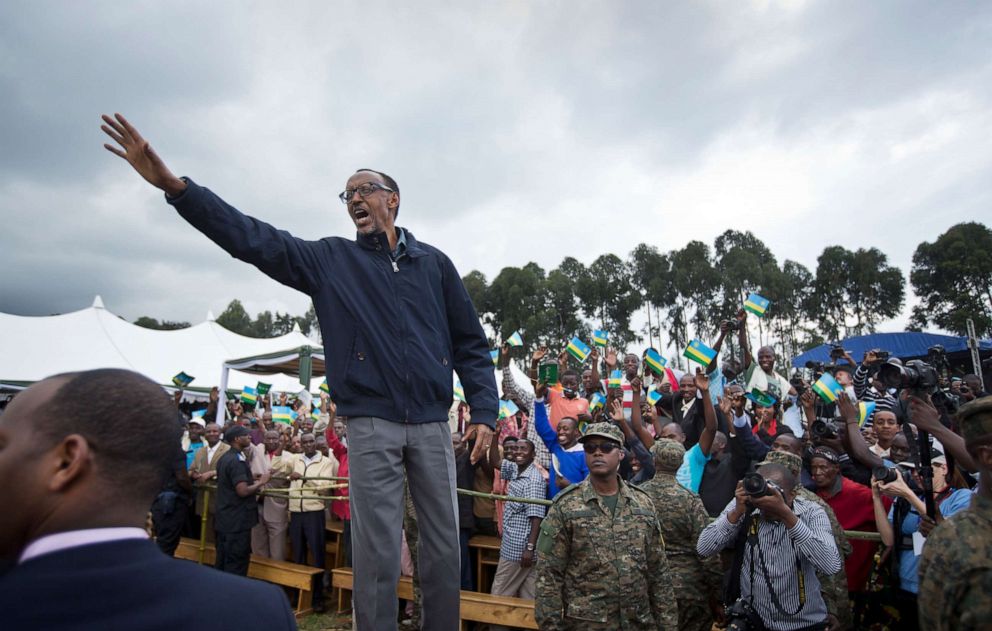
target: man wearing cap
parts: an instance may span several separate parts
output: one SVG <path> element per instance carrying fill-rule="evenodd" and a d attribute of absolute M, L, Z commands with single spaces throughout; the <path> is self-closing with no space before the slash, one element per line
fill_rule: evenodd
<path fill-rule="evenodd" d="M 251 531 L 258 520 L 257 504 L 255 495 L 270 479 L 270 473 L 262 473 L 255 483 L 245 454 L 251 447 L 250 431 L 243 426 L 236 424 L 229 427 L 225 433 L 225 440 L 231 447 L 218 461 L 216 470 L 217 498 L 214 525 L 216 540 L 216 556 L 215 567 L 223 571 L 246 576 L 249 567 L 251 548 Z"/>
<path fill-rule="evenodd" d="M 541 629 L 546 631 L 627 629 L 632 630 L 678 629 L 678 614 L 674 591 L 670 580 L 660 524 L 649 496 L 643 490 L 627 484 L 618 475 L 619 465 L 624 456 L 622 432 L 612 423 L 593 423 L 581 439 L 590 473 L 587 479 L 558 493 L 542 524 L 537 546 L 539 559 L 535 616 Z"/>
<path fill-rule="evenodd" d="M 660 525 L 678 610 L 678 629 L 685 631 L 710 631 L 714 620 L 712 606 L 719 602 L 722 573 L 717 556 L 702 560 L 696 553 L 696 544 L 701 533 L 710 520 L 700 497 L 683 487 L 674 477 L 682 462 L 686 450 L 678 441 L 662 438 L 651 447 L 655 465 L 655 476 L 640 487 L 650 496 L 658 515 L 663 516 Z"/>
<path fill-rule="evenodd" d="M 921 628 L 939 631 L 952 630 L 967 631 L 987 628 L 992 617 L 992 397 L 984 397 L 959 408 L 958 420 L 967 448 L 979 471 L 980 484 L 970 507 L 960 512 L 953 518 L 942 522 L 928 537 L 919 566 L 919 612 Z"/>

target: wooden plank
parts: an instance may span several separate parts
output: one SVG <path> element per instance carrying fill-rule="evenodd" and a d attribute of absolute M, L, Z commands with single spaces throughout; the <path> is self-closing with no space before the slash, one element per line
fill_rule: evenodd
<path fill-rule="evenodd" d="M 322 573 L 323 569 L 275 560 L 251 554 L 248 576 L 254 578 L 301 590 L 311 591 L 314 576 Z M 199 558 L 199 540 L 183 538 L 177 548 L 175 557 L 195 561 Z M 215 562 L 216 554 L 215 547 L 210 543 L 205 548 L 204 563 L 211 565 Z"/>
<path fill-rule="evenodd" d="M 500 549 L 501 542 L 500 538 L 486 535 L 473 535 L 469 541 L 469 546 L 479 548 L 498 550 Z"/>

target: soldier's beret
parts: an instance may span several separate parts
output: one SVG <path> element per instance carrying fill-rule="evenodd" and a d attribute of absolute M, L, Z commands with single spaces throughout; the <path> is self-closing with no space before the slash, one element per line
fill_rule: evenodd
<path fill-rule="evenodd" d="M 657 467 L 667 472 L 674 472 L 680 467 L 683 461 L 685 450 L 683 445 L 674 440 L 665 438 L 656 440 L 651 449 Z"/>
<path fill-rule="evenodd" d="M 597 436 L 609 439 L 614 441 L 621 445 L 624 443 L 624 438 L 619 428 L 615 424 L 604 422 L 588 424 L 581 438 L 579 438 L 579 442 L 584 442 L 590 437 Z"/>
<path fill-rule="evenodd" d="M 992 397 L 982 397 L 960 407 L 958 413 L 958 424 L 962 435 L 966 443 L 992 434 Z"/>

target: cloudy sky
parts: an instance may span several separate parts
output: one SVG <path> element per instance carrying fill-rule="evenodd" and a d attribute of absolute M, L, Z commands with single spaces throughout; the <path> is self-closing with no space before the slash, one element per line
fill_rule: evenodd
<path fill-rule="evenodd" d="M 667 251 L 695 238 L 709 242 L 724 229 L 753 230 L 781 259 L 795 259 L 812 268 L 823 246 L 880 247 L 907 275 L 914 246 L 967 219 L 989 222 L 992 193 L 992 4 L 969 2 L 585 2 L 105 2 L 5 1 L 0 10 L 0 312 L 40 316 L 84 308 L 100 293 L 109 309 L 131 320 L 141 315 L 197 322 L 239 297 L 252 313 L 265 309 L 303 313 L 309 300 L 223 253 L 182 220 L 127 164 L 103 150 L 99 114 L 121 111 L 140 129 L 175 172 L 190 176 L 245 211 L 305 238 L 354 234 L 337 194 L 356 167 L 373 167 L 396 176 L 404 192 L 400 224 L 449 253 L 462 273 L 479 268 L 491 279 L 502 267 L 534 261 L 549 269 L 570 254 L 588 263 L 606 251 L 624 256 L 642 240 Z"/>

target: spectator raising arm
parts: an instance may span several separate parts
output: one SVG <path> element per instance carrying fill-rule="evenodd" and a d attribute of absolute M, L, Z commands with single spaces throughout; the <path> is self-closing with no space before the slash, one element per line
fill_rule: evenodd
<path fill-rule="evenodd" d="M 838 410 L 845 420 L 846 431 L 839 433 L 844 449 L 850 457 L 868 469 L 883 465 L 882 459 L 871 451 L 860 430 L 858 415 L 858 409 L 845 393 L 841 393 L 837 400 Z"/>
<path fill-rule="evenodd" d="M 959 466 L 972 473 L 978 471 L 976 464 L 966 449 L 963 438 L 942 424 L 939 413 L 932 404 L 917 397 L 913 396 L 910 400 L 911 419 L 918 429 L 928 432 L 931 436 L 942 444 L 947 452 Z"/>
<path fill-rule="evenodd" d="M 704 427 L 700 435 L 699 442 L 700 449 L 705 456 L 709 458 L 717 430 L 717 423 L 716 416 L 712 401 L 709 395 L 709 380 L 703 372 L 701 368 L 697 367 L 694 379 L 697 389 L 700 393 L 702 399 L 704 414 Z"/>

